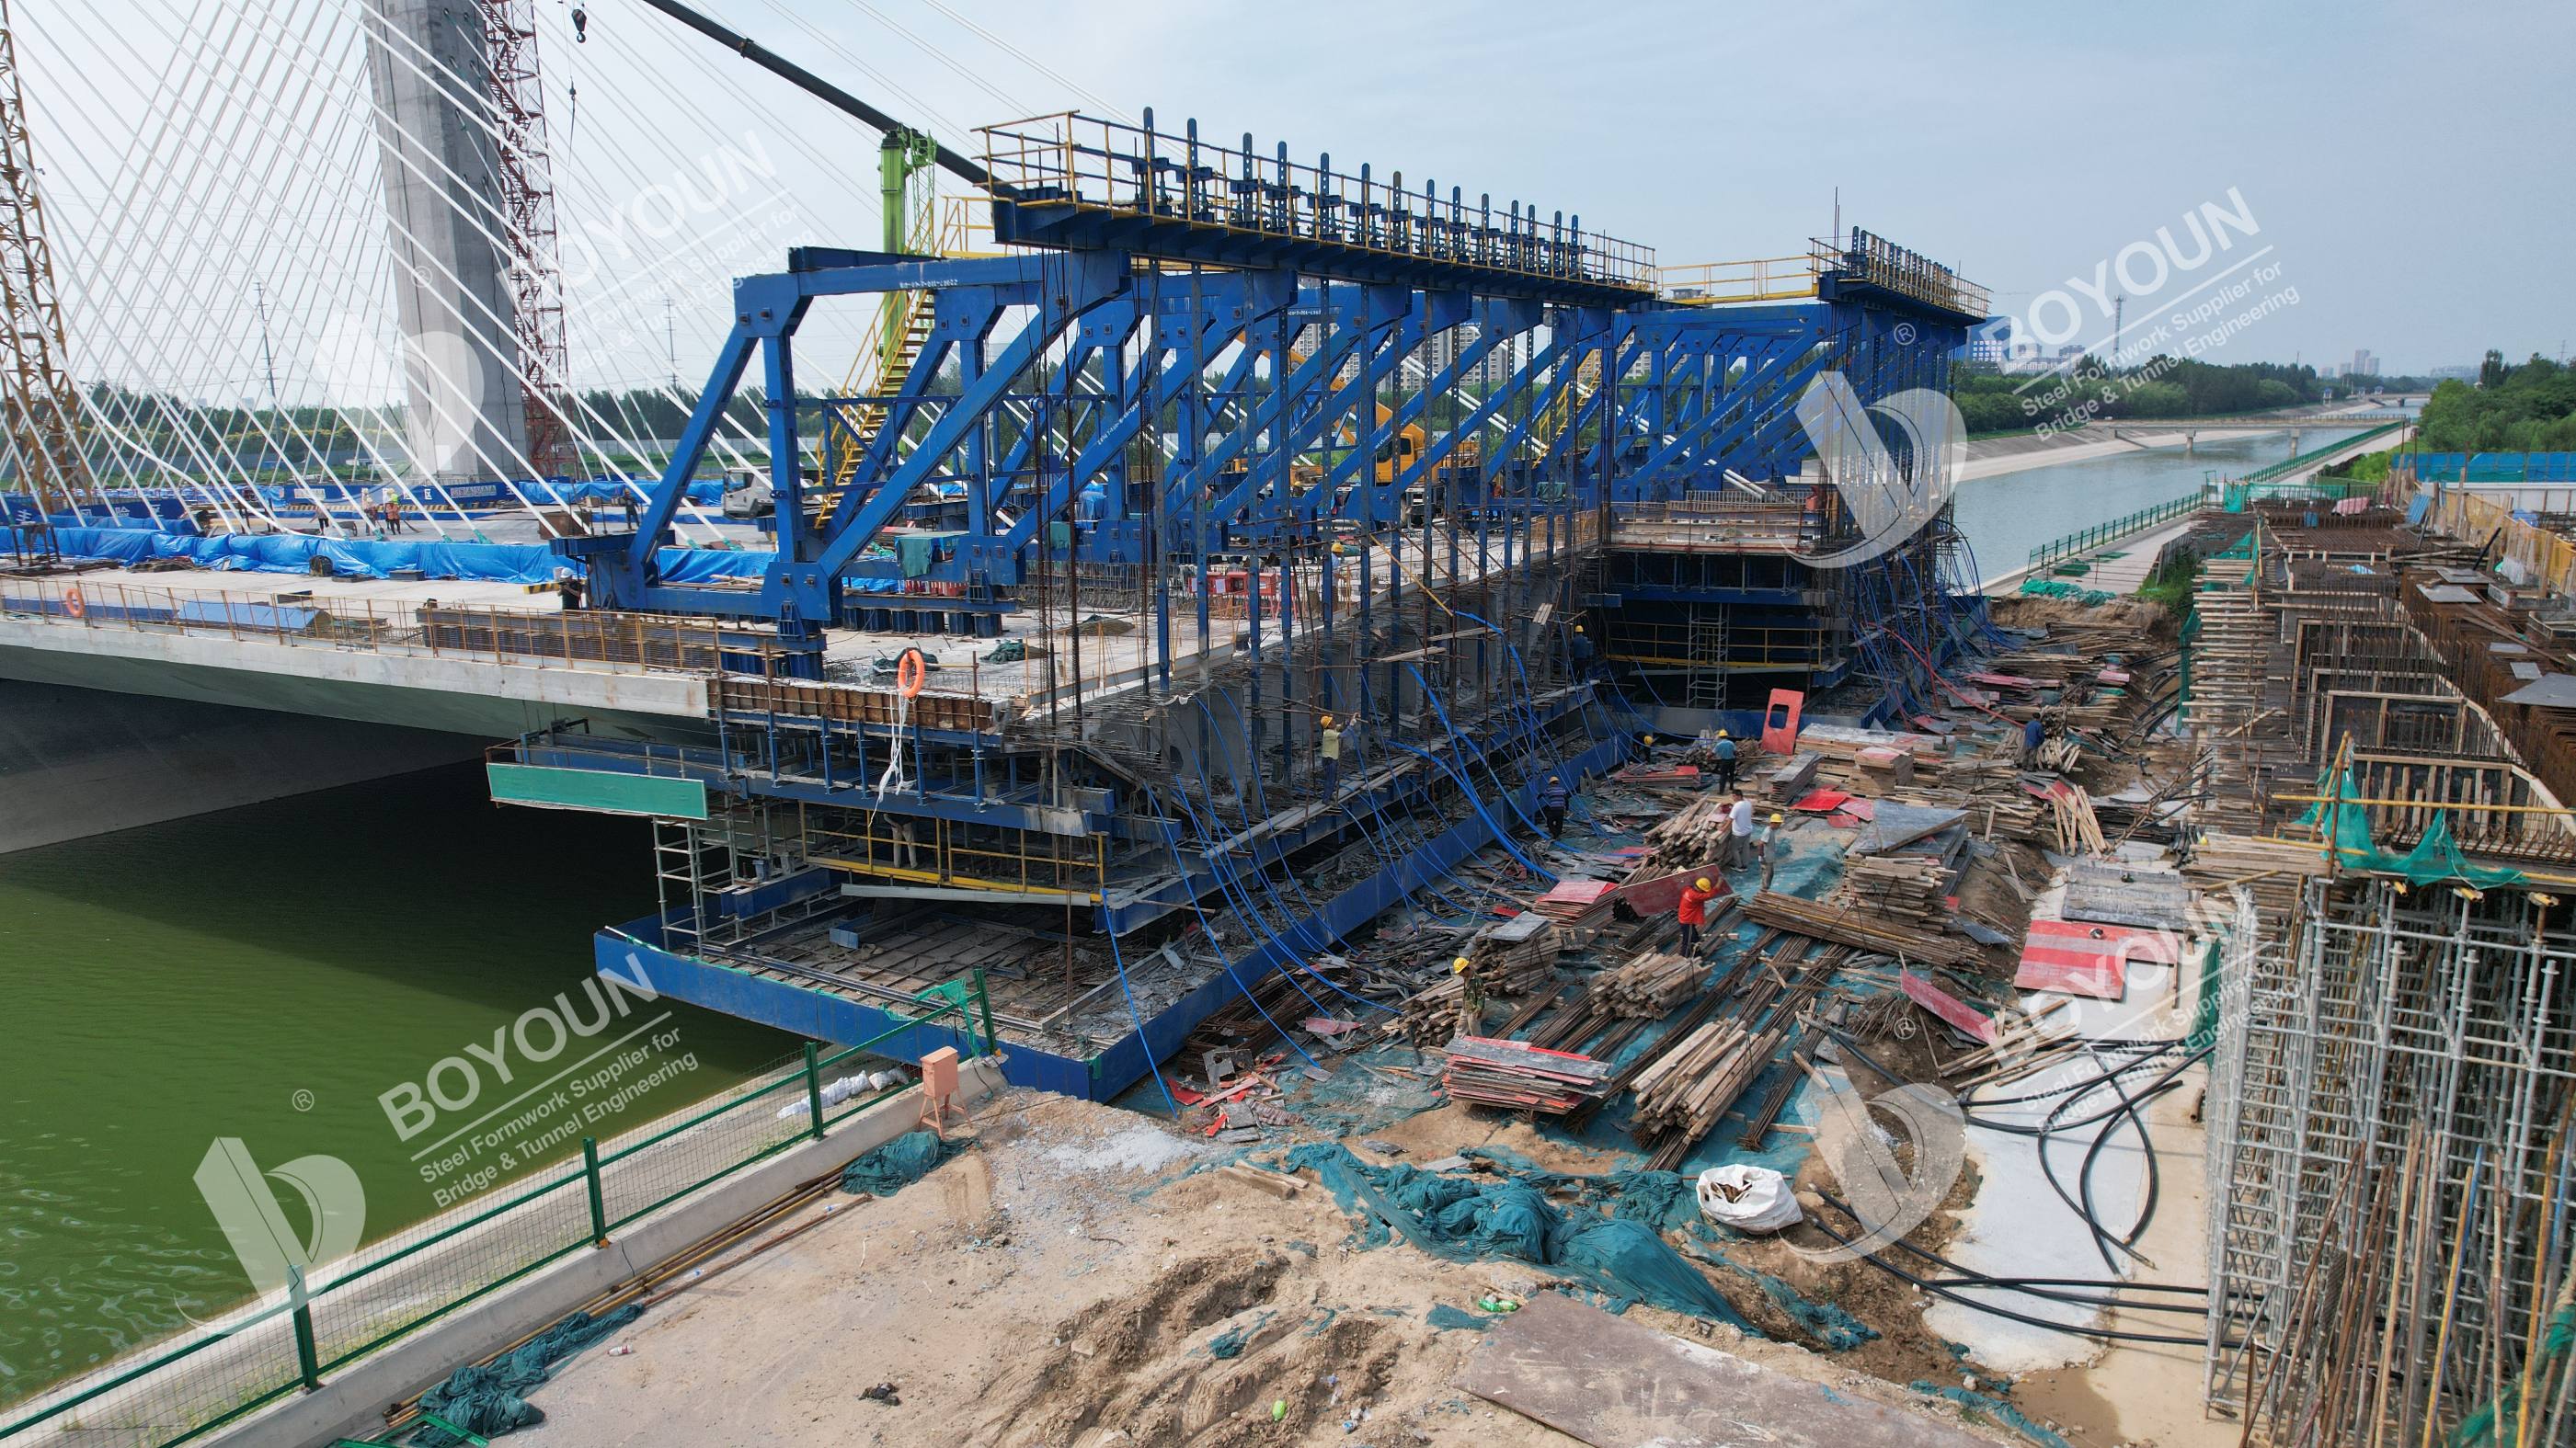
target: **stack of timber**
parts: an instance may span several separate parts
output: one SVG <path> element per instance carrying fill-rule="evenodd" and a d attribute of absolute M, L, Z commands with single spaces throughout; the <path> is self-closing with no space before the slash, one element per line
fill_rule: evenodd
<path fill-rule="evenodd" d="M 1709 974 L 1706 966 L 1688 957 L 1662 953 L 1649 953 L 1593 977 L 1591 994 L 1611 1016 L 1622 1018 L 1660 1019 L 1702 986 Z"/>
<path fill-rule="evenodd" d="M 1742 902 L 1745 916 L 1758 924 L 1916 962 L 1969 970 L 1984 969 L 1987 960 L 1981 948 L 1965 938 L 1876 915 L 1847 904 L 1814 901 L 1766 891 Z"/>
<path fill-rule="evenodd" d="M 1410 997 L 1382 1029 L 1388 1035 L 1418 1048 L 1445 1043 L 1458 1030 L 1464 1005 L 1464 983 L 1457 975 L 1447 975 Z"/>
<path fill-rule="evenodd" d="M 1843 877 L 1830 898 L 1837 904 L 1869 913 L 1885 921 L 1902 924 L 1925 932 L 1939 931 L 1950 912 L 1946 904 L 1952 871 L 1938 858 L 1916 854 L 1848 856 Z"/>
<path fill-rule="evenodd" d="M 2185 717 L 2191 726 L 2213 740 L 2243 739 L 2259 712 L 2274 642 L 2274 628 L 2269 614 L 2251 590 L 2222 588 L 2199 593 L 2193 601 L 2201 629 L 2193 644 L 2192 690 Z"/>
<path fill-rule="evenodd" d="M 2108 853 L 2109 848 L 2093 809 L 2090 797 L 2083 787 L 2070 781 L 2058 781 L 2052 785 L 2047 796 L 2054 828 L 2054 848 L 2063 855 L 2099 855 Z"/>
<path fill-rule="evenodd" d="M 1554 985 L 1553 969 L 1562 951 L 1563 935 L 1554 923 L 1539 913 L 1529 912 L 1480 931 L 1463 953 L 1469 962 L 1468 971 L 1487 996 L 1521 996 Z"/>
<path fill-rule="evenodd" d="M 1713 791 L 1650 828 L 1643 837 L 1651 852 L 1644 874 L 1694 868 L 1719 857 L 1729 836 L 1728 814 L 1731 798 Z"/>
<path fill-rule="evenodd" d="M 1752 1034 L 1738 1021 L 1729 1019 L 1703 1023 L 1636 1078 L 1632 1133 L 1641 1142 L 1662 1139 L 1649 1166 L 1667 1170 L 1709 1132 L 1767 1066 L 1781 1036 L 1768 1032 Z"/>
<path fill-rule="evenodd" d="M 1562 1115 L 1604 1096 L 1614 1069 L 1609 1063 L 1578 1054 L 1549 1050 L 1507 1039 L 1462 1035 L 1449 1040 L 1442 1084 L 1454 1099 L 1548 1115 Z"/>
<path fill-rule="evenodd" d="M 1823 759 L 1823 755 L 1803 748 L 1763 774 L 1763 788 L 1768 798 L 1777 803 L 1786 804 L 1802 798 L 1813 790 Z"/>
<path fill-rule="evenodd" d="M 2299 896 L 2306 880 L 2329 873 L 2322 844 L 2303 844 L 2211 831 L 2204 834 L 2183 867 L 2182 875 L 2200 889 L 2219 893 L 2222 903 L 2230 887 L 2246 888 L 2266 921 L 2278 927 L 2297 916 Z"/>

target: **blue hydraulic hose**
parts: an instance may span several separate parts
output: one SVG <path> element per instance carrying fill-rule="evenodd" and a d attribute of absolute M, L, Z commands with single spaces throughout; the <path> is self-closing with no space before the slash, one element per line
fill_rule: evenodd
<path fill-rule="evenodd" d="M 1464 791 L 1469 802 L 1500 844 L 1520 863 L 1535 874 L 1552 881 L 1562 878 L 1531 861 L 1512 841 L 1508 832 L 1486 810 L 1470 780 L 1448 765 L 1426 752 L 1391 737 L 1387 742 L 1397 748 L 1426 760 L 1449 775 Z"/>
<path fill-rule="evenodd" d="M 1565 767 L 1561 757 L 1554 749 L 1537 714 L 1534 690 L 1529 682 L 1521 653 L 1506 634 L 1497 626 L 1477 615 L 1452 608 L 1453 616 L 1467 619 L 1491 631 L 1506 650 L 1521 688 L 1523 712 L 1527 714 L 1529 727 L 1538 734 L 1557 772 L 1563 774 Z"/>
<path fill-rule="evenodd" d="M 1544 829 L 1521 808 L 1500 772 L 1473 742 L 1460 735 L 1435 693 L 1415 666 L 1408 664 L 1407 669 L 1451 737 L 1459 741 L 1462 752 L 1470 755 L 1483 764 L 1496 783 L 1501 797 L 1523 823 L 1538 833 L 1544 833 Z"/>
<path fill-rule="evenodd" d="M 1175 788 L 1177 801 L 1187 815 L 1221 891 L 1237 918 L 1253 926 L 1279 950 L 1283 958 L 1283 974 L 1320 1014 L 1326 1009 L 1285 967 L 1300 958 L 1302 952 L 1270 927 L 1251 891 L 1243 885 L 1241 871 L 1227 862 L 1221 862 L 1215 850 L 1215 841 L 1184 792 Z M 1301 934 L 1293 924 L 1290 934 Z M 1284 905 L 1279 906 L 1284 917 L 1288 912 Z M 1271 898 L 1277 904 L 1275 892 Z"/>
<path fill-rule="evenodd" d="M 1291 959 L 1297 967 L 1338 994 L 1372 1008 L 1392 1013 L 1391 1008 L 1352 993 L 1322 975 L 1299 955 Z M 1305 933 L 1311 938 L 1323 927 L 1322 913 L 1303 889 L 1292 868 L 1289 872 L 1289 883 L 1306 913 L 1305 917 L 1308 927 Z M 1266 869 L 1256 869 L 1255 875 L 1274 904 L 1286 916 L 1288 908 L 1272 884 Z M 1267 816 L 1266 792 L 1261 786 L 1257 761 L 1254 765 L 1255 796 L 1262 813 Z M 1231 695 L 1223 695 L 1243 725 L 1246 739 L 1250 739 L 1250 731 L 1239 706 L 1233 704 Z M 1207 801 L 1210 811 L 1220 826 L 1225 823 L 1221 811 L 1217 810 L 1211 794 Z M 1324 936 L 1315 941 L 1316 949 L 1333 943 L 1341 937 L 1336 934 Z M 1208 710 L 1203 700 L 1193 697 L 1211 726 L 1215 725 L 1212 712 Z M 1246 824 L 1249 828 L 1250 815 L 1247 809 Z M 1319 1012 L 1323 1008 L 1318 1001 Z M 1207 837 L 1202 829 L 1202 838 Z M 1205 781 L 1202 769 L 1203 786 Z"/>
<path fill-rule="evenodd" d="M 1244 998 L 1279 1035 L 1281 1039 L 1309 1063 L 1321 1069 L 1321 1063 L 1294 1041 L 1276 1019 L 1271 1017 L 1236 971 L 1222 944 L 1215 941 L 1211 933 L 1211 942 L 1218 950 L 1220 961 Z M 1186 884 L 1188 872 L 1168 834 L 1164 835 L 1165 842 L 1181 881 Z M 1192 910 L 1199 916 L 1204 929 L 1207 923 L 1207 912 L 1194 899 L 1190 902 Z M 1159 793 L 1148 785 L 1148 793 L 1159 803 Z M 1223 889 L 1223 877 L 1220 873 L 1218 877 L 1221 893 Z M 1265 925 L 1263 933 L 1268 933 Z"/>
<path fill-rule="evenodd" d="M 1113 961 L 1125 1000 L 1137 1030 L 1140 1048 L 1147 1057 L 1150 1071 L 1174 1119 L 1180 1117 L 1180 1109 L 1160 1071 L 1151 1043 L 1146 1039 L 1144 1022 L 1129 983 L 1115 931 L 1108 931 L 1108 936 L 1113 950 Z"/>

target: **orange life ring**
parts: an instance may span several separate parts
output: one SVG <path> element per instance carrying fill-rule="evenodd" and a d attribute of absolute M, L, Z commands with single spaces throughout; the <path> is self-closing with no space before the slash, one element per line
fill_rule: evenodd
<path fill-rule="evenodd" d="M 900 691 L 906 699 L 917 697 L 923 690 L 926 679 L 926 668 L 922 653 L 916 648 L 908 648 L 900 658 L 897 678 Z"/>
<path fill-rule="evenodd" d="M 76 619 L 85 617 L 85 600 L 77 584 L 67 586 L 64 595 L 64 608 L 67 615 Z"/>

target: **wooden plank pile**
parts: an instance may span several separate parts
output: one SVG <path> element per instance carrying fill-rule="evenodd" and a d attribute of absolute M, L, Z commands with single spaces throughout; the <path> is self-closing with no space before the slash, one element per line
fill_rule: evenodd
<path fill-rule="evenodd" d="M 1784 804 L 1803 797 L 1812 790 L 1823 760 L 1823 755 L 1803 748 L 1765 773 L 1763 787 L 1769 799 Z"/>
<path fill-rule="evenodd" d="M 1713 791 L 1649 828 L 1643 838 L 1651 850 L 1644 874 L 1696 867 L 1721 856 L 1729 836 L 1728 813 L 1732 798 Z"/>
<path fill-rule="evenodd" d="M 1531 903 L 1531 910 L 1537 914 L 1569 926 L 1592 927 L 1607 917 L 1608 907 L 1605 903 L 1618 887 L 1613 881 L 1571 878 L 1562 880 Z"/>
<path fill-rule="evenodd" d="M 1978 971 L 1987 965 L 1984 950 L 1968 939 L 1884 918 L 1844 903 L 1814 901 L 1766 891 L 1742 902 L 1743 913 L 1755 923 L 1921 963 Z"/>
<path fill-rule="evenodd" d="M 1848 856 L 1843 877 L 1830 896 L 1836 903 L 1869 912 L 1890 923 L 1899 923 L 1928 932 L 1939 931 L 1950 913 L 1946 903 L 1952 871 L 1937 857 L 1915 854 Z"/>
<path fill-rule="evenodd" d="M 2201 889 L 2219 892 L 2219 903 L 2225 904 L 2225 891 L 2239 885 L 2247 890 L 2268 923 L 2277 929 L 2297 915 L 2299 892 L 2307 879 L 2328 873 L 2321 845 L 2280 842 L 2215 831 L 2205 833 L 2182 868 L 2183 877 Z"/>
<path fill-rule="evenodd" d="M 1739 1020 L 1727 1019 L 1703 1023 L 1636 1078 L 1632 1131 L 1640 1142 L 1657 1137 L 1675 1137 L 1684 1143 L 1682 1152 L 1705 1136 L 1769 1063 L 1774 1040 L 1769 1033 L 1751 1034 Z"/>
<path fill-rule="evenodd" d="M 1592 994 L 1613 1017 L 1660 1019 L 1704 984 L 1709 969 L 1699 961 L 1680 955 L 1652 952 L 1593 977 Z"/>
<path fill-rule="evenodd" d="M 1418 1048 L 1443 1044 L 1455 1034 L 1460 1022 L 1464 999 L 1463 981 L 1453 973 L 1444 976 L 1407 999 L 1394 1017 L 1382 1027 L 1385 1034 Z"/>
<path fill-rule="evenodd" d="M 1468 970 L 1487 996 L 1521 996 L 1554 985 L 1554 967 L 1563 949 L 1563 936 L 1556 924 L 1537 912 L 1529 912 L 1479 931 L 1462 953 L 1469 962 Z"/>
<path fill-rule="evenodd" d="M 1615 1069 L 1608 1063 L 1578 1054 L 1549 1050 L 1507 1039 L 1461 1035 L 1449 1041 L 1442 1083 L 1454 1099 L 1548 1115 L 1562 1115 L 1603 1096 Z"/>

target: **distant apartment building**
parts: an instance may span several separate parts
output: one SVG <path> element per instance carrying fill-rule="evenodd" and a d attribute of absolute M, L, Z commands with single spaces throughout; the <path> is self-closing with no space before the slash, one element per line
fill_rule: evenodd
<path fill-rule="evenodd" d="M 2380 359 L 2372 352 L 2366 349 L 2357 349 L 2350 364 L 2344 370 L 2344 375 L 2359 377 L 2377 377 L 2381 370 Z"/>

